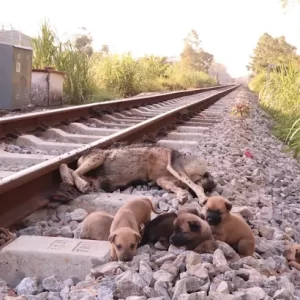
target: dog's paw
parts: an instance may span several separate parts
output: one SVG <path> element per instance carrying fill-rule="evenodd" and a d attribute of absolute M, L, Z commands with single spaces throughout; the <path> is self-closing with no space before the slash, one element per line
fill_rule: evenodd
<path fill-rule="evenodd" d="M 188 200 L 190 196 L 189 192 L 185 190 L 181 190 L 181 191 L 177 193 L 177 198 L 179 202 L 181 205 L 186 203 Z"/>
<path fill-rule="evenodd" d="M 60 175 L 63 183 L 66 183 L 70 185 L 70 186 L 74 186 L 74 180 L 71 173 L 69 167 L 68 169 L 68 165 L 64 164 L 61 164 L 59 168 Z"/>
<path fill-rule="evenodd" d="M 79 191 L 83 193 L 89 193 L 91 190 L 90 184 L 84 180 L 78 177 L 75 177 L 74 180 L 75 180 L 75 184 Z"/>

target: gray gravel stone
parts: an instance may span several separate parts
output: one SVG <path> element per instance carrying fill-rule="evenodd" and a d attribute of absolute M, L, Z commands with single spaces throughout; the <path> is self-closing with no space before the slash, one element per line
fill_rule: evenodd
<path fill-rule="evenodd" d="M 79 208 L 75 210 L 69 214 L 72 221 L 79 221 L 79 222 L 83 221 L 88 214 L 84 209 Z"/>
<path fill-rule="evenodd" d="M 16 291 L 18 295 L 34 295 L 38 293 L 40 289 L 39 288 L 38 283 L 38 279 L 35 277 L 25 277 L 16 287 Z"/>

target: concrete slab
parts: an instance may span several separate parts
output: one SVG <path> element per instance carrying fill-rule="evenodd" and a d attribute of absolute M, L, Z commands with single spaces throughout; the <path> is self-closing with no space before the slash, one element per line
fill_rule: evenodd
<path fill-rule="evenodd" d="M 188 148 L 190 149 L 194 148 L 196 149 L 199 144 L 199 142 L 193 141 L 172 140 L 167 140 L 163 139 L 157 142 L 157 144 L 162 146 L 169 147 L 175 150 L 179 150 Z"/>
<path fill-rule="evenodd" d="M 77 134 L 73 134 L 69 133 L 57 128 L 52 128 L 47 130 L 41 135 L 45 138 L 50 139 L 54 139 L 57 141 L 67 143 L 71 141 L 77 143 L 87 144 L 103 138 L 104 137 L 99 135 L 97 136 L 93 135 Z"/>
<path fill-rule="evenodd" d="M 78 123 L 74 122 L 65 127 L 71 132 L 73 132 L 77 134 L 93 135 L 98 136 L 106 136 L 110 135 L 119 131 L 118 129 L 104 128 L 92 128 L 80 123 Z"/>
<path fill-rule="evenodd" d="M 78 208 L 81 208 L 85 210 L 89 213 L 102 210 L 114 215 L 121 206 L 127 202 L 131 200 L 137 199 L 141 197 L 141 195 L 133 195 L 121 193 L 93 193 L 89 194 L 82 195 L 66 204 L 59 205 L 59 212 L 71 212 Z M 39 210 L 33 213 L 24 219 L 24 221 L 28 226 L 42 220 L 46 221 L 51 219 L 56 212 L 56 207 L 53 208 L 54 201 L 50 206 Z M 151 193 L 146 197 L 152 198 Z"/>
<path fill-rule="evenodd" d="M 164 139 L 171 140 L 177 140 L 194 141 L 199 141 L 204 139 L 207 138 L 208 135 L 203 133 L 186 133 L 173 131 L 168 134 L 168 135 L 164 137 Z"/>
<path fill-rule="evenodd" d="M 110 248 L 108 241 L 97 241 L 74 239 L 58 237 L 26 236 L 21 236 L 16 239 L 0 250 L 0 278 L 14 288 L 24 277 L 37 277 L 41 279 L 55 275 L 64 280 L 72 276 L 76 277 L 80 280 L 84 280 L 85 276 L 89 273 L 90 269 L 108 260 Z"/>
<path fill-rule="evenodd" d="M 191 126 L 179 126 L 176 128 L 176 132 L 180 132 L 195 133 L 206 133 L 204 132 L 208 130 L 208 128 L 207 127 Z"/>
<path fill-rule="evenodd" d="M 56 156 L 50 155 L 45 155 L 35 154 L 37 155 L 32 154 L 12 153 L 1 150 L 0 151 L 0 163 L 7 163 L 24 164 L 24 161 L 28 163 L 37 163 L 54 158 Z"/>
<path fill-rule="evenodd" d="M 104 122 L 99 120 L 95 118 L 89 118 L 87 122 L 91 124 L 95 124 L 95 125 L 100 127 L 117 128 L 127 128 L 131 126 L 130 124 L 123 124 L 108 122 Z"/>
<path fill-rule="evenodd" d="M 121 123 L 133 125 L 141 122 L 140 118 L 139 120 L 135 119 L 131 119 L 117 118 L 111 115 L 105 115 L 101 116 L 100 120 L 111 122 L 123 122 Z"/>
<path fill-rule="evenodd" d="M 54 150 L 63 151 L 67 152 L 78 148 L 84 146 L 84 144 L 68 143 L 60 143 L 44 141 L 35 136 L 31 135 L 23 135 L 19 137 L 18 136 L 16 143 L 18 146 L 31 147 L 31 146 L 42 150 L 49 151 Z"/>

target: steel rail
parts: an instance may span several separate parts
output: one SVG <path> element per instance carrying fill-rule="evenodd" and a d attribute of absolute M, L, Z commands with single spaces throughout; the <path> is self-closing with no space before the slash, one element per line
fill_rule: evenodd
<path fill-rule="evenodd" d="M 38 164 L 12 175 L 5 177 L 0 180 L 0 227 L 8 227 L 20 221 L 33 212 L 49 203 L 48 197 L 59 188 L 61 181 L 58 169 L 61 163 L 66 163 L 75 168 L 77 159 L 87 150 L 96 147 L 105 149 L 115 142 L 120 142 L 125 141 L 131 143 L 137 141 L 146 134 L 151 133 L 158 129 L 168 125 L 177 120 L 181 112 L 185 110 L 202 109 L 206 108 L 238 87 L 236 84 L 218 93 L 200 100 L 196 102 L 179 107 L 167 112 L 149 119 L 94 142 L 88 144 L 80 148 L 70 151 L 55 158 Z"/>
<path fill-rule="evenodd" d="M 109 109 L 118 111 L 156 103 L 176 98 L 219 89 L 228 87 L 233 85 L 217 86 L 213 87 L 166 93 L 158 95 L 135 98 L 129 98 L 98 103 L 94 103 L 58 109 L 54 109 L 49 111 L 30 113 L 22 115 L 9 117 L 0 118 L 0 139 L 10 134 L 18 135 L 33 131 L 40 126 L 54 126 L 66 121 L 70 122 L 78 120 L 83 117 L 88 117 L 95 114 L 95 111 L 103 109 Z"/>

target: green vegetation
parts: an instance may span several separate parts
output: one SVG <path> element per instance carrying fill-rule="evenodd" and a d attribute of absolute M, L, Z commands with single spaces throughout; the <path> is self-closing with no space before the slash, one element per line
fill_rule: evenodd
<path fill-rule="evenodd" d="M 34 52 L 33 66 L 36 68 L 53 67 L 60 71 L 66 72 L 64 91 L 66 101 L 71 104 L 79 104 L 97 101 L 102 101 L 120 97 L 126 97 L 135 95 L 142 92 L 151 92 L 155 91 L 189 89 L 217 85 L 217 80 L 208 75 L 208 70 L 212 63 L 214 56 L 206 52 L 200 47 L 200 41 L 196 32 L 192 30 L 185 40 L 184 49 L 181 56 L 181 61 L 177 62 L 170 62 L 167 57 L 147 56 L 136 59 L 132 57 L 130 53 L 125 53 L 121 55 L 111 54 L 107 45 L 104 45 L 98 53 L 94 51 L 91 45 L 93 40 L 91 36 L 85 32 L 63 43 L 59 41 L 55 32 L 51 27 L 48 22 L 44 22 L 41 27 L 38 37 L 33 40 Z"/>
<path fill-rule="evenodd" d="M 259 40 L 250 64 L 249 69 L 253 71 L 253 76 L 249 84 L 250 89 L 258 93 L 261 106 L 273 116 L 276 122 L 274 133 L 278 137 L 294 150 L 295 156 L 299 156 L 300 152 L 300 58 L 296 53 L 296 48 L 286 42 L 284 37 L 275 38 L 265 33 Z"/>

